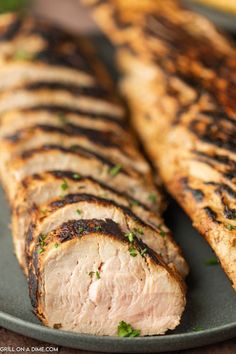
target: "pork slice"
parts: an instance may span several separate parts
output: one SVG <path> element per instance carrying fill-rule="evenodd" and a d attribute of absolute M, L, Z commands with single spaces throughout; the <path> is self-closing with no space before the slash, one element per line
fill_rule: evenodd
<path fill-rule="evenodd" d="M 50 327 L 82 333 L 101 335 L 117 335 L 118 326 L 121 321 L 131 324 L 142 335 L 163 334 L 169 329 L 173 329 L 178 325 L 185 306 L 185 290 L 182 283 L 162 261 L 159 257 L 144 244 L 135 238 L 132 248 L 136 256 L 131 255 L 131 245 L 117 224 L 111 220 L 93 220 L 73 220 L 62 225 L 45 239 L 43 248 L 38 245 L 33 254 L 33 261 L 30 268 L 29 284 L 31 300 L 37 314 L 44 324 Z"/>
<path fill-rule="evenodd" d="M 46 235 L 58 227 L 64 222 L 75 219 L 89 219 L 94 218 L 103 220 L 109 218 L 119 225 L 128 238 L 132 239 L 135 235 L 144 242 L 152 249 L 159 254 L 168 265 L 172 267 L 174 266 L 182 276 L 186 275 L 188 271 L 186 264 L 178 248 L 167 230 L 160 227 L 155 228 L 147 224 L 128 208 L 119 204 L 112 200 L 109 200 L 89 194 L 82 193 L 78 194 L 70 194 L 62 198 L 57 199 L 49 204 L 42 206 L 46 211 L 44 215 L 37 211 L 31 215 L 31 224 L 28 232 L 26 244 L 26 256 L 31 259 L 32 252 L 40 236 Z"/>
<path fill-rule="evenodd" d="M 105 114 L 117 117 L 122 117 L 124 113 L 124 109 L 119 105 L 104 99 L 100 99 L 91 97 L 84 95 L 75 95 L 65 90 L 49 90 L 43 89 L 32 92 L 25 90 L 13 90 L 4 92 L 0 94 L 0 113 L 8 110 L 26 108 L 31 107 L 35 105 L 46 104 L 59 104 L 69 106 L 80 109 L 86 110 L 92 113 L 94 112 L 98 114 Z"/>
<path fill-rule="evenodd" d="M 25 151 L 21 156 L 11 160 L 6 166 L 6 168 L 0 171 L 3 184 L 10 201 L 13 200 L 20 182 L 26 177 L 38 173 L 44 172 L 50 170 L 66 170 L 70 169 L 79 173 L 83 172 L 84 175 L 89 175 L 105 183 L 121 192 L 126 192 L 134 199 L 138 199 L 146 205 L 155 210 L 159 203 L 158 198 L 158 194 L 155 187 L 151 181 L 149 181 L 150 176 L 148 175 L 142 178 L 134 171 L 125 169 L 119 165 L 115 165 L 108 160 L 98 155 L 80 147 L 73 149 L 64 148 L 60 146 L 45 145 L 39 148 Z M 157 200 L 150 199 L 150 195 L 155 195 Z"/>
<path fill-rule="evenodd" d="M 26 150 L 36 148 L 46 144 L 58 144 L 65 147 L 69 147 L 79 145 L 92 151 L 97 152 L 109 159 L 115 164 L 119 163 L 125 167 L 129 167 L 143 173 L 150 171 L 148 164 L 140 155 L 130 143 L 131 136 L 129 140 L 125 135 L 116 136 L 118 135 L 108 130 L 100 131 L 89 127 L 83 127 L 65 122 L 63 126 L 57 127 L 52 125 L 39 123 L 31 128 L 25 128 L 15 132 L 13 135 L 7 136 L 0 140 L 1 160 L 1 164 L 5 164 L 10 159 Z"/>
<path fill-rule="evenodd" d="M 64 194 L 85 193 L 106 199 L 112 200 L 124 206 L 132 208 L 133 212 L 141 219 L 153 227 L 157 228 L 162 224 L 162 220 L 157 214 L 152 212 L 138 201 L 133 199 L 125 193 L 120 193 L 106 185 L 88 176 L 82 176 L 77 173 L 68 171 L 53 171 L 31 176 L 23 180 L 22 185 L 19 189 L 15 198 L 12 208 L 12 229 L 15 252 L 18 260 L 21 266 L 27 274 L 27 269 L 25 259 L 25 237 L 30 224 L 32 210 L 37 209 L 43 217 L 48 210 L 46 205 L 51 201 L 56 199 Z M 62 188 L 66 180 L 67 190 L 64 192 Z"/>
<path fill-rule="evenodd" d="M 122 125 L 120 120 L 114 119 L 107 117 L 86 115 L 86 112 L 85 112 L 64 106 L 36 106 L 28 109 L 12 110 L 3 113 L 0 118 L 0 138 L 5 136 L 14 134 L 17 131 L 24 128 L 29 128 L 39 124 L 49 124 L 56 127 L 62 127 L 65 123 L 77 125 L 84 127 L 94 127 L 92 128 L 100 131 L 105 130 L 112 132 L 118 136 L 123 136 L 125 139 L 127 135 L 127 130 Z"/>
<path fill-rule="evenodd" d="M 27 84 L 35 81 L 39 79 L 46 81 L 58 81 L 67 83 L 84 85 L 91 86 L 95 84 L 95 81 L 94 77 L 85 72 L 56 66 L 52 66 L 42 65 L 42 63 L 32 62 L 13 61 L 0 67 L 0 90 L 11 89 L 19 85 Z"/>

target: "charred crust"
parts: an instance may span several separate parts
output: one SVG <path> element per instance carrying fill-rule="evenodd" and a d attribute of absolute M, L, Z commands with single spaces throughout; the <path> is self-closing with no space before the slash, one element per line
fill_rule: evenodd
<path fill-rule="evenodd" d="M 101 233 L 105 235 L 112 235 L 112 236 L 123 240 L 123 235 L 119 225 L 110 219 L 103 220 L 93 219 L 83 219 L 79 220 L 72 220 L 64 223 L 55 231 L 55 235 L 62 243 L 69 240 L 73 239 L 75 237 L 81 236 L 85 236 L 92 233 Z"/>
<path fill-rule="evenodd" d="M 94 158 L 111 168 L 115 167 L 115 164 L 103 156 L 96 153 L 80 146 L 76 145 L 70 148 L 63 147 L 59 145 L 55 144 L 48 144 L 38 147 L 40 148 L 31 149 L 24 151 L 21 155 L 22 160 L 26 160 L 30 158 L 36 154 L 38 154 L 42 152 L 53 151 L 51 150 L 58 151 L 59 151 L 63 153 L 67 153 L 81 156 L 84 158 L 90 159 Z M 126 175 L 129 175 L 128 171 L 123 168 L 120 172 Z"/>
<path fill-rule="evenodd" d="M 108 94 L 105 89 L 99 86 L 87 86 L 77 85 L 72 83 L 58 82 L 53 82 L 35 81 L 37 82 L 33 82 L 25 84 L 22 88 L 26 90 L 33 91 L 41 90 L 43 89 L 55 91 L 53 90 L 60 90 L 67 91 L 72 94 L 75 95 L 82 95 L 91 97 L 96 98 L 106 98 Z"/>
<path fill-rule="evenodd" d="M 121 197 L 123 197 L 131 201 L 137 202 L 140 207 L 147 211 L 150 211 L 150 209 L 144 204 L 137 200 L 132 199 L 129 195 L 123 192 L 121 192 L 102 182 L 97 180 L 90 176 L 80 176 L 79 181 L 84 181 L 89 180 L 99 185 L 104 189 L 109 191 Z M 76 175 L 76 172 L 71 171 L 67 171 L 56 170 L 52 171 L 47 171 L 56 178 L 62 179 L 66 178 L 74 181 L 78 181 L 78 179 Z"/>
<path fill-rule="evenodd" d="M 98 197 L 88 194 L 82 193 L 84 194 L 69 194 L 64 197 L 60 199 L 58 199 L 50 203 L 49 206 L 50 210 L 53 211 L 62 208 L 67 205 L 69 204 L 73 204 L 79 202 L 97 203 L 101 205 L 109 207 L 110 206 L 115 206 L 115 207 L 120 209 L 121 210 L 127 215 L 144 227 L 153 228 L 149 225 L 148 225 L 144 222 L 135 214 L 128 208 L 119 204 L 112 200 L 109 200 L 104 198 Z"/>
<path fill-rule="evenodd" d="M 101 113 L 97 113 L 92 111 L 75 108 L 67 106 L 50 104 L 46 105 L 47 104 L 43 104 L 39 105 L 35 105 L 30 107 L 24 108 L 19 109 L 19 111 L 24 112 L 31 112 L 44 111 L 52 113 L 59 114 L 61 113 L 66 115 L 67 114 L 73 114 L 82 117 L 97 119 L 106 121 L 114 123 L 120 127 L 124 126 L 124 121 L 111 114 L 102 112 Z"/>
<path fill-rule="evenodd" d="M 20 17 L 16 17 L 6 28 L 3 32 L 0 33 L 0 42 L 9 41 L 14 39 L 14 38 L 18 33 L 20 29 L 22 24 L 22 20 Z"/>
<path fill-rule="evenodd" d="M 212 222 L 219 224 L 221 223 L 217 218 L 217 213 L 214 211 L 208 206 L 203 208 L 205 209 L 204 210 L 209 218 L 210 218 Z"/>
<path fill-rule="evenodd" d="M 190 187 L 187 176 L 181 179 L 181 181 L 180 181 L 184 191 L 190 192 L 194 198 L 196 202 L 202 202 L 204 198 L 204 192 L 199 189 L 197 189 Z"/>

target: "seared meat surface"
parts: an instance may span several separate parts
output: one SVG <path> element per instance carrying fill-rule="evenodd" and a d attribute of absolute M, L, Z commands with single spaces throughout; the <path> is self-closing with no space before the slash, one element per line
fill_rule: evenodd
<path fill-rule="evenodd" d="M 12 230 L 16 257 L 28 278 L 31 300 L 35 312 L 45 325 L 59 329 L 101 335 L 116 335 L 119 323 L 124 320 L 137 330 L 136 335 L 162 334 L 178 325 L 185 306 L 185 288 L 183 280 L 188 271 L 186 261 L 162 219 L 163 199 L 153 180 L 149 166 L 138 150 L 138 146 L 127 125 L 124 108 L 116 96 L 111 80 L 97 60 L 92 47 L 82 38 L 74 38 L 43 22 L 30 19 L 22 20 L 14 15 L 0 16 L 0 146 L 1 152 L 0 177 L 12 209 Z"/>
<path fill-rule="evenodd" d="M 123 92 L 128 99 L 133 113 L 133 123 L 168 189 L 190 216 L 194 225 L 207 240 L 215 252 L 221 264 L 236 290 L 236 189 L 235 185 L 236 177 L 236 51 L 234 43 L 220 33 L 208 20 L 182 7 L 178 1 L 159 1 L 145 0 L 141 2 L 137 0 L 117 0 L 105 1 L 100 4 L 95 1 L 86 1 L 94 7 L 95 18 L 118 47 L 118 61 L 125 75 L 121 85 Z"/>

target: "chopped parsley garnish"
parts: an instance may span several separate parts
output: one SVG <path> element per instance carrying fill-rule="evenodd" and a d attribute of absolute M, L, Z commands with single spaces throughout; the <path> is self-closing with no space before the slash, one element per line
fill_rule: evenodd
<path fill-rule="evenodd" d="M 57 114 L 57 116 L 58 118 L 62 124 L 66 124 L 67 123 L 67 119 L 64 113 L 60 112 Z"/>
<path fill-rule="evenodd" d="M 100 225 L 99 225 L 95 227 L 96 232 L 97 231 L 101 231 L 102 230 L 102 226 Z"/>
<path fill-rule="evenodd" d="M 46 250 L 42 247 L 40 247 L 37 252 L 39 253 L 37 254 L 40 254 L 44 252 Z"/>
<path fill-rule="evenodd" d="M 219 263 L 218 259 L 214 258 L 212 258 L 208 260 L 205 262 L 205 265 L 209 266 L 218 265 L 219 265 Z"/>
<path fill-rule="evenodd" d="M 161 228 L 163 227 L 161 223 L 159 226 L 158 224 L 159 233 L 161 237 L 165 237 L 166 236 L 166 232 Z"/>
<path fill-rule="evenodd" d="M 46 215 L 48 211 L 47 209 L 41 209 L 40 212 L 44 215 Z"/>
<path fill-rule="evenodd" d="M 68 189 L 69 187 L 69 186 L 66 180 L 64 179 L 62 184 L 61 185 L 61 189 L 64 191 Z"/>
<path fill-rule="evenodd" d="M 147 248 L 145 248 L 140 251 L 140 255 L 143 257 L 147 252 Z"/>
<path fill-rule="evenodd" d="M 230 225 L 232 224 L 227 224 L 226 227 L 229 231 L 235 230 L 236 228 L 236 226 Z"/>
<path fill-rule="evenodd" d="M 79 227 L 78 230 L 79 233 L 83 233 L 84 232 L 84 228 L 83 227 Z"/>
<path fill-rule="evenodd" d="M 119 322 L 119 323 L 117 332 L 118 336 L 123 337 L 136 337 L 140 335 L 141 331 L 133 328 L 132 326 L 124 321 L 123 321 Z"/>
<path fill-rule="evenodd" d="M 129 206 L 132 208 L 134 206 L 139 206 L 140 205 L 139 201 L 135 200 L 133 200 L 129 202 Z"/>
<path fill-rule="evenodd" d="M 193 328 L 193 331 L 196 332 L 203 331 L 204 330 L 203 327 L 199 326 L 197 326 Z"/>
<path fill-rule="evenodd" d="M 150 195 L 149 193 L 148 199 L 151 203 L 155 204 L 157 201 L 157 197 L 155 193 L 151 193 Z"/>
<path fill-rule="evenodd" d="M 133 247 L 129 247 L 129 252 L 132 257 L 136 257 L 137 255 L 137 250 Z"/>
<path fill-rule="evenodd" d="M 134 240 L 134 236 L 136 235 L 132 232 L 127 232 L 129 233 L 125 233 L 125 237 L 127 237 L 130 243 L 131 241 L 131 244 Z"/>
<path fill-rule="evenodd" d="M 143 230 L 140 228 L 134 228 L 134 232 L 139 234 L 142 235 L 144 234 Z"/>
<path fill-rule="evenodd" d="M 39 240 L 38 244 L 42 247 L 44 247 L 46 245 L 45 240 L 47 238 L 47 234 L 40 234 L 39 239 Z"/>
<path fill-rule="evenodd" d="M 100 279 L 100 272 L 98 271 L 96 271 L 96 278 L 99 279 Z"/>
<path fill-rule="evenodd" d="M 120 164 L 118 164 L 116 165 L 109 170 L 109 172 L 114 178 L 117 174 L 118 176 L 118 174 L 121 170 L 122 169 L 122 165 Z"/>
<path fill-rule="evenodd" d="M 73 175 L 73 179 L 79 180 L 80 178 L 81 180 L 81 176 L 77 173 L 74 173 Z"/>
<path fill-rule="evenodd" d="M 54 248 L 58 248 L 59 246 L 58 242 L 57 244 L 56 242 L 54 245 Z"/>
<path fill-rule="evenodd" d="M 78 209 L 76 211 L 78 215 L 81 215 L 82 213 L 82 211 Z"/>
<path fill-rule="evenodd" d="M 14 60 L 25 60 L 29 61 L 33 60 L 33 59 L 35 55 L 35 54 L 24 49 L 17 49 L 13 55 Z"/>

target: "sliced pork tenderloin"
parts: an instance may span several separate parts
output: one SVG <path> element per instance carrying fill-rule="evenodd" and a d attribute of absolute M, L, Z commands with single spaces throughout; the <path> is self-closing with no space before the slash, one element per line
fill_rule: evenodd
<path fill-rule="evenodd" d="M 6 169 L 0 169 L 4 187 L 7 192 L 10 202 L 13 201 L 18 188 L 18 184 L 26 177 L 35 173 L 39 173 L 51 170 L 51 169 L 64 170 L 70 169 L 80 174 L 82 170 L 84 175 L 89 175 L 105 183 L 121 192 L 125 192 L 134 199 L 137 199 L 154 210 L 158 210 L 158 201 L 157 203 L 158 194 L 154 185 L 149 175 L 145 175 L 141 179 L 137 172 L 130 169 L 126 170 L 120 165 L 115 165 L 108 160 L 86 149 L 79 147 L 71 149 L 58 146 L 46 145 L 39 148 L 26 151 L 21 156 L 11 160 L 7 165 Z M 4 174 L 7 169 L 8 173 Z M 150 198 L 150 196 L 156 198 Z"/>
<path fill-rule="evenodd" d="M 41 212 L 37 210 L 31 214 L 31 224 L 29 228 L 26 244 L 26 257 L 30 260 L 39 236 L 46 235 L 61 225 L 61 224 L 70 220 L 83 219 L 89 219 L 93 218 L 105 220 L 110 219 L 117 223 L 128 238 L 131 239 L 135 236 L 143 241 L 152 249 L 163 258 L 164 262 L 171 267 L 175 267 L 182 276 L 186 276 L 188 269 L 184 260 L 180 255 L 179 249 L 166 229 L 164 229 L 162 224 L 154 228 L 144 222 L 128 208 L 121 205 L 112 200 L 99 197 L 82 192 L 79 194 L 68 194 L 62 198 L 56 199 L 50 203 L 42 206 L 44 211 L 43 216 Z"/>
<path fill-rule="evenodd" d="M 157 229 L 164 223 L 161 217 L 151 211 L 139 201 L 131 198 L 125 193 L 120 193 L 113 189 L 103 183 L 99 182 L 91 177 L 79 175 L 78 173 L 67 171 L 53 171 L 31 176 L 23 180 L 22 184 L 17 193 L 12 210 L 12 229 L 15 251 L 18 260 L 23 270 L 27 273 L 25 258 L 25 239 L 30 223 L 32 210 L 37 209 L 41 216 L 48 212 L 46 205 L 51 201 L 59 197 L 65 196 L 66 194 L 85 193 L 106 199 L 112 200 L 126 207 L 130 207 L 136 215 L 146 223 Z M 164 225 L 161 231 L 166 234 L 168 232 Z"/>
<path fill-rule="evenodd" d="M 92 128 L 101 131 L 108 131 L 118 136 L 123 136 L 123 138 L 130 137 L 122 120 L 113 119 L 106 116 L 92 116 L 82 111 L 71 108 L 73 107 L 48 105 L 44 106 L 36 106 L 31 109 L 11 110 L 3 113 L 0 118 L 0 138 L 13 134 L 19 130 L 32 127 L 38 124 L 49 124 L 56 127 L 62 127 L 65 123 L 69 124 L 78 125 L 82 127 Z"/>
<path fill-rule="evenodd" d="M 133 146 L 130 146 L 127 142 L 127 138 L 125 135 L 118 136 L 112 132 L 107 130 L 99 131 L 92 128 L 87 128 L 65 122 L 62 127 L 57 127 L 47 124 L 38 124 L 30 128 L 27 128 L 17 131 L 12 135 L 4 137 L 0 140 L 1 160 L 1 164 L 5 164 L 11 158 L 21 153 L 25 150 L 32 149 L 48 144 L 59 144 L 65 147 L 69 147 L 77 145 L 79 140 L 79 145 L 92 151 L 97 152 L 103 156 L 110 159 L 115 164 L 120 164 L 126 168 L 131 168 L 143 173 L 147 172 L 149 168 L 144 160 Z"/>
<path fill-rule="evenodd" d="M 85 220 L 73 220 L 60 226 L 59 228 L 47 235 L 47 238 L 36 247 L 30 269 L 29 281 L 31 300 L 37 314 L 46 326 L 83 333 L 88 333 L 98 335 L 117 335 L 118 324 L 122 321 L 129 323 L 136 329 L 141 331 L 141 335 L 163 334 L 169 329 L 174 329 L 179 322 L 185 306 L 185 290 L 182 283 L 154 252 L 136 238 L 130 243 L 114 220 Z"/>

